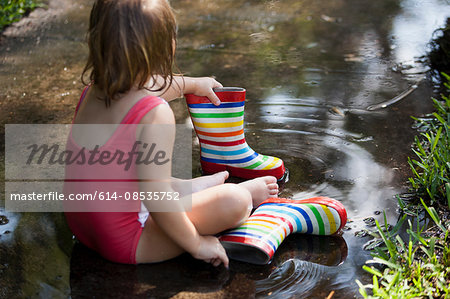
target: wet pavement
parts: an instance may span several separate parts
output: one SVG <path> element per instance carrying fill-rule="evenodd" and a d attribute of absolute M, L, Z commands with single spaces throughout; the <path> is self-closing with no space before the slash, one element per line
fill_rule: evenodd
<path fill-rule="evenodd" d="M 247 89 L 245 128 L 247 143 L 258 152 L 281 157 L 290 171 L 290 179 L 283 187 L 282 196 L 298 199 L 318 195 L 333 197 L 344 203 L 350 220 L 341 236 L 330 237 L 290 236 L 280 247 L 270 265 L 259 266 L 232 261 L 229 271 L 202 263 L 184 255 L 166 263 L 133 266 L 110 263 L 75 241 L 65 223 L 63 215 L 56 213 L 10 213 L 0 207 L 0 298 L 29 297 L 170 297 L 181 298 L 264 297 L 325 298 L 333 291 L 333 298 L 359 297 L 356 278 L 368 284 L 370 277 L 360 268 L 371 255 L 362 247 L 372 239 L 362 230 L 373 229 L 374 219 L 384 222 L 382 210 L 386 212 L 387 222 L 394 224 L 398 216 L 395 194 L 405 191 L 409 168 L 407 160 L 415 133 L 410 115 L 420 116 L 431 111 L 432 88 L 424 78 L 426 69 L 420 62 L 433 31 L 445 23 L 450 11 L 445 0 L 317 1 L 219 1 L 170 1 L 177 11 L 179 34 L 177 58 L 178 66 L 187 76 L 215 76 L 225 86 L 239 86 Z M 0 41 L 0 134 L 4 134 L 4 123 L 69 123 L 82 86 L 79 79 L 87 54 L 84 38 L 91 1 L 74 1 L 50 1 L 50 9 L 35 11 L 30 17 L 7 29 Z M 186 123 L 189 117 L 182 100 L 171 103 L 179 123 Z M 194 152 L 194 174 L 199 176 L 198 145 Z M 394 104 L 392 99 L 415 86 L 419 86 Z M 4 162 L 2 154 L 0 168 L 3 177 Z"/>

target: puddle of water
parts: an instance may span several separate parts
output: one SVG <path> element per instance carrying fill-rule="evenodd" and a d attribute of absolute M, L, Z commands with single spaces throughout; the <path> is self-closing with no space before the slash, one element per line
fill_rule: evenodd
<path fill-rule="evenodd" d="M 423 78 L 423 69 L 415 57 L 423 55 L 431 32 L 444 23 L 450 12 L 444 0 L 318 1 L 233 1 L 171 1 L 177 10 L 180 30 L 177 56 L 179 68 L 194 76 L 213 75 L 226 86 L 240 86 L 247 89 L 245 124 L 246 140 L 256 151 L 281 157 L 290 171 L 290 181 L 285 185 L 281 195 L 298 199 L 318 195 L 326 195 L 342 201 L 347 208 L 350 221 L 341 237 L 291 236 L 282 244 L 270 265 L 261 267 L 232 261 L 230 272 L 215 268 L 185 256 L 162 264 L 131 266 L 108 263 L 78 243 L 71 252 L 73 241 L 59 214 L 16 214 L 0 211 L 10 221 L 0 227 L 0 281 L 0 294 L 21 294 L 25 296 L 118 296 L 223 296 L 324 298 L 334 290 L 334 298 L 358 297 L 357 279 L 370 283 L 370 277 L 360 268 L 370 256 L 363 248 L 370 239 L 361 232 L 371 227 L 375 219 L 383 223 L 383 210 L 391 224 L 397 220 L 395 194 L 404 190 L 409 168 L 406 163 L 414 133 L 410 115 L 422 115 L 432 109 L 430 101 L 431 89 L 425 80 L 414 91 L 398 102 L 381 109 L 369 111 L 367 107 L 391 100 Z M 66 1 L 66 6 L 44 22 L 11 30 L 0 45 L 0 118 L 3 123 L 69 123 L 81 88 L 79 79 L 86 55 L 84 37 L 91 0 Z M 183 101 L 172 102 L 178 123 L 189 121 Z M 198 146 L 194 151 L 195 174 L 199 175 Z"/>
<path fill-rule="evenodd" d="M 0 293 L 2 298 L 32 297 L 53 298 L 62 298 L 70 296 L 69 274 L 70 276 L 69 262 L 73 244 L 70 232 L 61 213 L 10 213 L 0 207 L 0 214 L 8 219 L 8 223 L 0 226 L 0 274 L 1 278 L 0 285 Z"/>
<path fill-rule="evenodd" d="M 391 33 L 391 38 L 393 41 L 391 47 L 393 51 L 395 59 L 403 66 L 410 66 L 403 71 L 407 74 L 418 70 L 418 66 L 415 62 L 417 58 L 422 56 L 427 48 L 428 40 L 422 37 L 431 37 L 436 29 L 444 27 L 446 18 L 449 16 L 449 5 L 448 1 L 442 0 L 405 0 L 401 2 L 402 12 L 397 15 L 393 22 L 393 27 Z"/>

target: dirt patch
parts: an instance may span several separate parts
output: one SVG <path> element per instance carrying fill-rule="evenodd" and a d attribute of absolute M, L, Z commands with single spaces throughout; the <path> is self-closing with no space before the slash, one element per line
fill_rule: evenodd
<path fill-rule="evenodd" d="M 27 17 L 5 29 L 0 38 L 0 102 L 0 115 L 1 123 L 0 135 L 4 135 L 4 125 L 10 123 L 64 123 L 69 121 L 81 87 L 79 78 L 87 53 L 84 43 L 84 33 L 87 26 L 89 5 L 89 1 L 82 1 L 75 4 L 71 1 L 61 1 L 51 0 L 46 9 L 38 8 Z"/>
<path fill-rule="evenodd" d="M 5 29 L 0 35 L 0 182 L 4 181 L 4 145 L 5 124 L 12 124 L 70 123 L 82 86 L 79 78 L 87 56 L 87 48 L 84 43 L 89 17 L 89 11 L 92 1 L 83 0 L 74 2 L 66 0 L 50 0 L 46 9 L 40 8 L 35 10 L 27 17 Z M 0 200 L 4 199 L 4 184 L 0 184 Z"/>

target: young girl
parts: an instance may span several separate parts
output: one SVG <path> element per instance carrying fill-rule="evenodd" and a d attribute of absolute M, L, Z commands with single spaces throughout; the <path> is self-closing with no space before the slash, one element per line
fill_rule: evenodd
<path fill-rule="evenodd" d="M 173 113 L 167 102 L 188 93 L 207 97 L 216 105 L 221 103 L 212 89 L 223 86 L 212 78 L 193 78 L 172 75 L 176 39 L 176 22 L 171 8 L 167 0 L 96 0 L 92 9 L 88 34 L 89 56 L 84 73 L 90 72 L 90 82 L 83 92 L 75 113 L 73 124 L 128 124 L 143 125 L 130 138 L 129 142 L 152 137 L 152 133 L 145 129 L 146 125 L 175 125 Z M 111 261 L 130 264 L 158 262 L 173 258 L 184 252 L 188 252 L 195 258 L 211 263 L 216 267 L 222 263 L 228 268 L 228 259 L 223 247 L 214 235 L 225 230 L 238 226 L 248 218 L 252 208 L 268 198 L 277 196 L 278 188 L 275 177 L 267 176 L 236 184 L 224 184 L 229 174 L 225 171 L 217 174 L 193 179 L 192 210 L 185 212 L 153 212 L 150 201 L 143 201 L 150 212 L 135 206 L 130 209 L 124 206 L 123 211 L 107 212 L 66 212 L 67 221 L 73 232 L 80 241 Z M 116 182 L 114 186 L 127 192 L 148 191 L 147 178 L 170 174 L 171 161 L 161 168 L 154 165 L 133 165 L 125 175 L 127 179 Z M 66 188 L 67 192 L 94 192 L 97 185 L 81 180 L 74 180 Z M 72 131 L 68 141 L 68 148 L 77 149 L 88 146 L 83 136 Z M 66 168 L 66 178 L 76 173 L 78 179 L 89 177 L 93 170 L 87 166 L 83 168 Z M 172 133 L 159 141 L 170 154 L 173 148 Z M 111 165 L 104 173 L 104 178 L 124 170 Z M 114 134 L 104 141 L 102 148 L 114 148 Z M 170 186 L 163 184 L 163 190 L 172 190 Z M 132 200 L 126 205 L 137 205 Z M 132 178 L 138 178 L 138 184 Z"/>

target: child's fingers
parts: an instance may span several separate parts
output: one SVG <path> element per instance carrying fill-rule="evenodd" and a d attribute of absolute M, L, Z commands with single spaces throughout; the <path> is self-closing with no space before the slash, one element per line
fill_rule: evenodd
<path fill-rule="evenodd" d="M 212 103 L 217 106 L 220 105 L 221 101 L 220 100 L 217 96 L 213 91 L 212 89 L 211 92 L 207 95 L 209 96 L 207 96 Z"/>
<path fill-rule="evenodd" d="M 214 92 L 213 90 L 212 90 L 209 96 L 208 96 L 212 103 L 217 106 L 218 105 L 220 105 L 220 100 Z M 223 86 L 222 84 L 213 78 L 212 77 L 213 83 L 212 89 L 213 88 L 222 88 Z"/>
<path fill-rule="evenodd" d="M 222 84 L 213 78 L 212 77 L 213 81 L 213 88 L 222 88 L 223 86 Z"/>
<path fill-rule="evenodd" d="M 220 265 L 221 261 L 220 259 L 216 258 L 213 258 L 209 259 L 205 259 L 204 262 L 211 264 L 216 267 L 216 266 Z"/>
<path fill-rule="evenodd" d="M 221 249 L 219 253 L 218 259 L 219 258 L 221 262 L 223 262 L 224 265 L 228 270 L 229 266 L 229 260 L 225 250 L 223 247 L 223 246 L 220 245 Z"/>
<path fill-rule="evenodd" d="M 212 262 L 211 262 L 214 267 L 216 267 L 220 265 L 222 263 L 220 259 L 213 259 Z"/>
<path fill-rule="evenodd" d="M 215 267 L 219 266 L 222 262 L 223 261 L 219 258 L 214 258 L 205 260 L 203 260 L 207 263 L 211 264 Z"/>
<path fill-rule="evenodd" d="M 196 253 L 193 254 L 193 257 L 200 259 L 215 266 L 219 266 L 222 262 L 227 269 L 229 265 L 229 261 L 226 252 L 224 248 L 217 238 L 213 236 L 200 236 L 200 241 L 199 248 Z"/>

